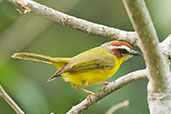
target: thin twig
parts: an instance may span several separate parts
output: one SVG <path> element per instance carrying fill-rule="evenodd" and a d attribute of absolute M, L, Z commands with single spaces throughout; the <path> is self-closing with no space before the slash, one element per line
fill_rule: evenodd
<path fill-rule="evenodd" d="M 73 106 L 71 110 L 70 110 L 65 114 L 79 114 L 86 109 L 103 98 L 109 94 L 110 94 L 115 91 L 121 88 L 131 82 L 136 81 L 134 80 L 139 80 L 145 78 L 146 78 L 147 74 L 147 71 L 145 70 L 140 70 L 133 72 L 121 77 L 114 81 L 108 84 L 102 92 L 101 90 L 96 93 L 89 98 L 92 100 L 88 101 L 86 100 L 88 99 L 86 99 L 80 103 L 75 106 Z"/>
<path fill-rule="evenodd" d="M 137 34 L 134 32 L 129 32 L 122 30 L 110 27 L 105 26 L 100 24 L 93 23 L 85 20 L 74 17 L 55 10 L 46 6 L 42 5 L 31 0 L 8 0 L 8 1 L 20 6 L 21 6 L 21 8 L 20 10 L 26 13 L 27 12 L 32 12 L 39 15 L 43 16 L 58 23 L 69 27 L 72 28 L 85 32 L 91 34 L 101 36 L 107 38 L 121 40 L 126 41 L 130 43 L 135 45 L 139 45 L 137 40 L 138 38 Z"/>
<path fill-rule="evenodd" d="M 24 112 L 22 110 L 14 101 L 6 92 L 0 84 L 0 96 L 13 108 L 17 114 L 24 114 Z"/>
<path fill-rule="evenodd" d="M 127 100 L 124 101 L 119 103 L 111 107 L 105 114 L 112 114 L 117 110 L 121 108 L 125 108 L 128 107 L 129 103 L 129 101 Z"/>

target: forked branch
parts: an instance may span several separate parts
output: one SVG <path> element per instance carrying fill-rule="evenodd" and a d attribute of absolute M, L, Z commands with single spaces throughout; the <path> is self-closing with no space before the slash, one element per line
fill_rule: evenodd
<path fill-rule="evenodd" d="M 162 50 L 159 45 L 159 41 L 154 27 L 144 0 L 123 0 L 125 6 L 129 16 L 134 28 L 138 34 L 140 40 L 142 45 L 142 49 L 147 67 L 149 71 L 149 77 L 148 90 L 147 88 L 148 94 L 148 101 L 150 112 L 152 114 L 168 114 L 170 113 L 171 105 L 171 97 L 170 93 L 171 89 L 171 75 L 169 65 L 167 59 L 162 54 Z M 171 42 L 165 42 L 166 45 L 171 45 Z"/>

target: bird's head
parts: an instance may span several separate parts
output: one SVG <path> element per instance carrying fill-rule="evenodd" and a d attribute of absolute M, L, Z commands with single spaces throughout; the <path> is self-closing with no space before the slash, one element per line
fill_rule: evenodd
<path fill-rule="evenodd" d="M 124 59 L 126 60 L 134 55 L 137 56 L 142 56 L 142 54 L 137 51 L 133 50 L 133 48 L 127 43 L 120 41 L 110 41 L 112 42 L 108 42 L 104 44 L 102 44 L 102 48 L 103 47 L 108 50 L 108 51 L 114 55 L 119 59 L 123 58 Z"/>

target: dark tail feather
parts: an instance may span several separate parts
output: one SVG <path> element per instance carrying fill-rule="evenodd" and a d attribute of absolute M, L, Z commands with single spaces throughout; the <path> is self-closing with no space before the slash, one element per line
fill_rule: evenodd
<path fill-rule="evenodd" d="M 57 78 L 61 77 L 60 73 L 61 75 L 60 71 L 58 71 L 53 74 L 55 75 L 53 75 L 49 78 L 47 82 L 49 82 Z"/>

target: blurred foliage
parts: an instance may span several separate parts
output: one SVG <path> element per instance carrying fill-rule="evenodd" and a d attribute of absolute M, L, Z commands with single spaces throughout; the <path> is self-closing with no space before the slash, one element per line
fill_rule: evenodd
<path fill-rule="evenodd" d="M 17 60 L 11 59 L 11 55 L 16 52 L 33 52 L 51 56 L 64 57 L 71 57 L 86 50 L 99 45 L 110 40 L 100 37 L 91 35 L 63 26 L 44 18 L 31 13 L 20 15 L 16 10 L 18 7 L 4 0 L 0 4 L 0 83 L 23 110 L 28 114 L 46 114 L 52 112 L 59 114 L 63 114 L 69 110 L 72 106 L 77 104 L 81 101 L 86 98 L 86 94 L 71 87 L 69 83 L 65 83 L 62 79 L 58 79 L 49 83 L 46 83 L 47 79 L 57 70 L 54 66 L 37 62 Z M 126 30 L 133 31 L 133 29 L 123 5 L 121 0 L 109 0 L 108 1 L 102 0 L 55 0 L 47 1 L 39 0 L 39 2 L 71 15 L 97 23 Z M 147 80 L 140 80 L 130 84 L 110 95 L 105 98 L 91 107 L 85 114 L 103 114 L 113 105 L 126 99 L 130 100 L 130 104 L 128 108 L 124 110 L 122 109 L 118 110 L 115 114 L 145 114 L 149 113 L 147 102 L 146 88 L 147 86 Z M 147 4 L 159 37 L 161 42 L 170 33 L 171 27 L 171 15 L 169 11 L 171 11 L 171 0 L 156 0 L 154 1 L 146 0 Z M 120 76 L 139 69 L 145 68 L 144 59 L 139 57 L 134 57 L 123 64 L 115 76 L 110 78 L 109 81 L 115 80 Z M 4 100 L 0 97 L 0 114 L 15 114 L 15 113 Z M 91 86 L 86 88 L 93 91 L 98 91 L 102 86 Z M 137 47 L 133 47 L 138 51 Z"/>

